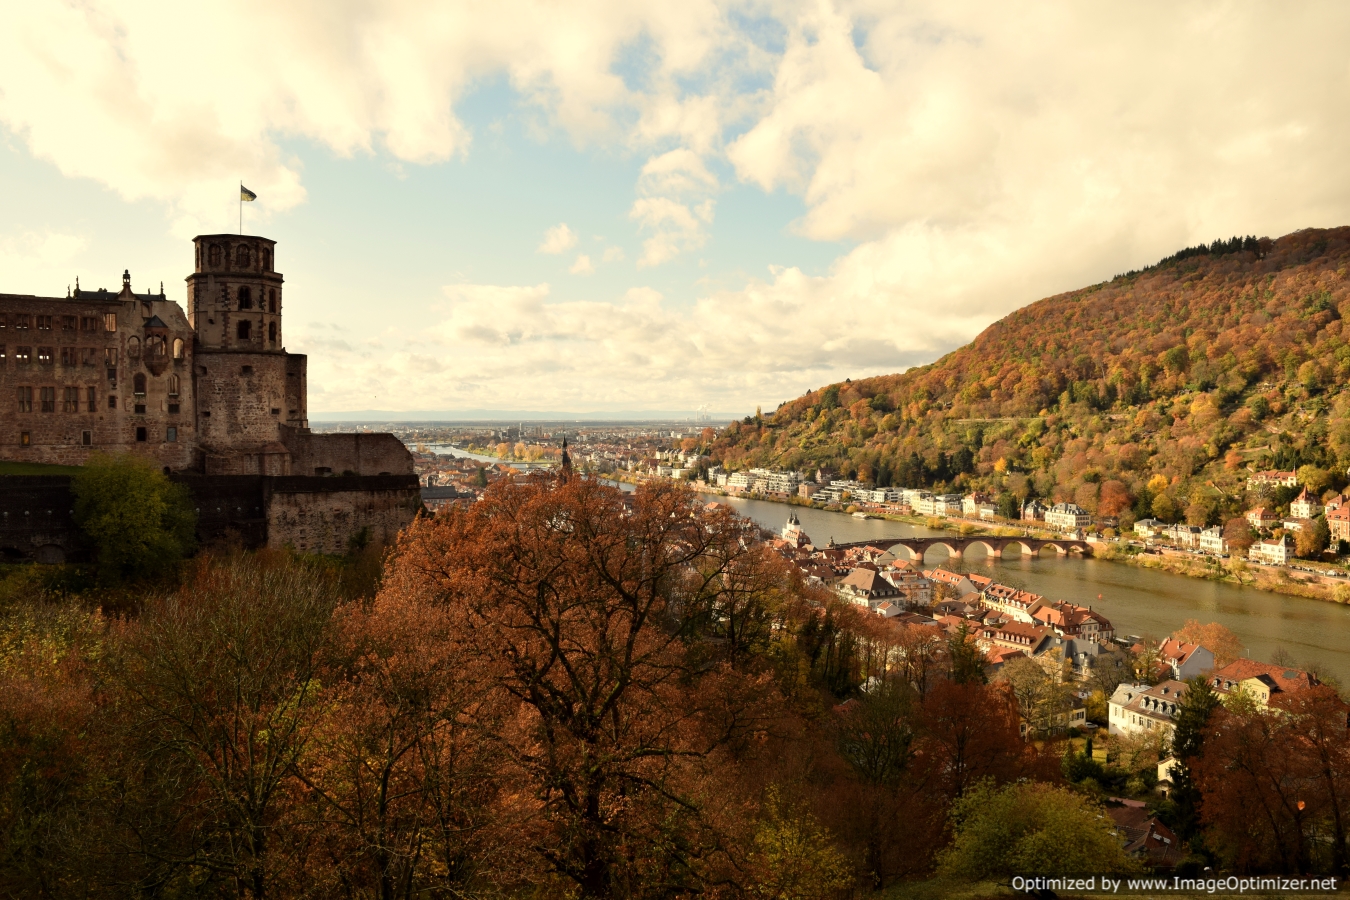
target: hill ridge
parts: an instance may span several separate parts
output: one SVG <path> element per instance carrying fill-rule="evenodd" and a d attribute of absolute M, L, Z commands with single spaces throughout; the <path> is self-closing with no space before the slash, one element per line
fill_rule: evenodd
<path fill-rule="evenodd" d="M 931 363 L 902 373 L 830 384 L 784 404 L 769 416 L 732 424 L 714 442 L 713 458 L 733 469 L 762 464 L 811 469 L 820 466 L 882 484 L 980 489 L 1020 502 L 1031 496 L 1073 501 L 1102 514 L 1151 513 L 1157 496 L 1159 511 L 1207 525 L 1240 511 L 1247 467 L 1308 466 L 1320 470 L 1321 489 L 1342 487 L 1350 453 L 1350 358 L 1343 316 L 1350 316 L 1350 227 L 1300 230 L 1276 239 L 1236 238 L 1178 252 L 1149 268 L 1031 303 L 994 322 L 969 343 Z"/>

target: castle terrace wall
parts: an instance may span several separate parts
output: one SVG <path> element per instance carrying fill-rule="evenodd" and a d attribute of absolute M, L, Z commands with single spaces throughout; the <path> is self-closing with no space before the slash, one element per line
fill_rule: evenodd
<path fill-rule="evenodd" d="M 31 559 L 46 563 L 59 563 L 87 558 L 87 546 L 73 518 L 73 499 L 69 476 L 0 476 L 0 558 L 10 560 Z"/>
<path fill-rule="evenodd" d="M 415 474 L 414 461 L 406 446 L 391 433 L 358 433 L 318 434 L 287 428 L 282 435 L 282 440 L 291 452 L 291 471 L 297 475 L 341 475 L 345 474 L 369 476 Z"/>
<path fill-rule="evenodd" d="M 289 546 L 301 552 L 347 553 L 353 538 L 364 533 L 366 543 L 379 545 L 393 542 L 399 531 L 413 520 L 421 506 L 417 476 L 286 477 L 177 475 L 171 479 L 188 487 L 198 513 L 197 537 L 203 545 L 224 542 L 248 548 Z M 89 547 L 73 518 L 74 499 L 69 476 L 0 476 L 0 558 L 36 560 L 51 563 L 89 559 Z"/>
<path fill-rule="evenodd" d="M 198 541 L 204 544 L 229 543 L 252 549 L 267 546 L 265 479 L 259 475 L 221 476 L 183 474 L 171 476 L 172 480 L 185 485 L 192 494 L 198 516 L 197 533 Z"/>
<path fill-rule="evenodd" d="M 402 529 L 412 522 L 422 505 L 417 475 L 406 476 L 284 477 L 266 479 L 269 495 L 266 505 L 268 544 L 275 547 L 288 546 L 302 552 L 339 554 L 347 552 L 357 539 L 364 544 L 384 545 L 392 543 Z"/>

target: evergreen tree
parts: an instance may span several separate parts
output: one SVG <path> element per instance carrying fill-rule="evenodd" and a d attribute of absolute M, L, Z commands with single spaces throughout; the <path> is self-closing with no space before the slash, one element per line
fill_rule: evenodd
<path fill-rule="evenodd" d="M 1171 776 L 1173 782 L 1172 799 L 1174 806 L 1174 827 L 1179 836 L 1192 842 L 1199 832 L 1199 811 L 1200 793 L 1191 774 L 1191 762 L 1203 752 L 1204 731 L 1214 711 L 1220 704 L 1220 700 L 1202 675 L 1188 680 L 1176 719 L 1176 725 L 1172 740 L 1172 755 L 1177 760 Z"/>
<path fill-rule="evenodd" d="M 985 659 L 975 642 L 970 639 L 971 631 L 963 622 L 958 630 L 947 639 L 947 647 L 951 668 L 951 680 L 959 684 L 987 684 L 987 676 L 985 670 Z"/>

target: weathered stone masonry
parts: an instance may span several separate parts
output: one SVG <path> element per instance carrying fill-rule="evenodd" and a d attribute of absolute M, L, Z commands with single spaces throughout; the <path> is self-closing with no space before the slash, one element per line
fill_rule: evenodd
<path fill-rule="evenodd" d="M 416 475 L 327 477 L 305 476 L 212 476 L 177 474 L 170 477 L 189 488 L 198 512 L 197 538 L 204 544 L 224 542 L 248 548 L 289 546 L 303 553 L 347 553 L 355 540 L 376 545 L 390 543 L 415 515 L 421 504 Z M 0 476 L 0 560 L 34 559 L 48 564 L 89 559 L 89 547 L 73 519 L 74 500 L 70 476 Z"/>

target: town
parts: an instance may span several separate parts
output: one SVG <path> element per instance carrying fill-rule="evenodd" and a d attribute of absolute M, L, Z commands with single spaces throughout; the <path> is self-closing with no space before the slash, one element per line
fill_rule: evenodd
<path fill-rule="evenodd" d="M 866 517 L 921 519 L 932 527 L 992 533 L 997 536 L 1031 535 L 1115 546 L 1127 553 L 1160 553 L 1271 568 L 1295 567 L 1329 580 L 1350 577 L 1344 568 L 1313 565 L 1350 558 L 1350 502 L 1337 490 L 1315 495 L 1293 470 L 1251 472 L 1246 489 L 1255 502 L 1242 519 L 1209 527 L 1146 517 L 1096 517 L 1073 502 L 1049 502 L 1033 497 L 1017 503 L 982 492 L 959 493 L 865 483 L 822 468 L 812 472 L 759 468 L 730 472 L 712 462 L 706 451 L 715 433 L 672 422 L 611 425 L 590 423 L 583 425 L 380 425 L 410 446 L 423 487 L 423 499 L 432 510 L 452 501 L 475 499 L 491 482 L 528 467 L 557 465 L 562 437 L 568 437 L 573 464 L 588 474 L 634 483 L 652 479 L 684 481 L 700 492 L 802 505 Z M 439 452 L 434 445 L 451 445 L 493 461 Z"/>
<path fill-rule="evenodd" d="M 1169 869 L 1179 864 L 1186 850 L 1175 833 L 1147 809 L 1149 795 L 1168 796 L 1177 759 L 1171 753 L 1176 720 L 1191 679 L 1202 678 L 1219 698 L 1268 710 L 1323 684 L 1317 673 L 1293 668 L 1286 659 L 1267 663 L 1244 657 L 1236 637 L 1221 626 L 1188 622 L 1185 629 L 1162 638 L 1118 634 L 1108 617 L 1090 607 L 1047 598 L 974 572 L 962 573 L 941 567 L 928 568 L 879 547 L 817 547 L 791 512 L 780 534 L 769 539 L 770 546 L 801 573 L 806 581 L 828 589 L 893 632 L 887 644 L 901 656 L 918 643 L 969 642 L 979 649 L 986 675 L 992 682 L 1005 684 L 1016 701 L 1024 739 L 1085 738 L 1086 751 L 1102 772 L 1117 771 L 1128 796 L 1108 796 L 1105 808 L 1130 854 L 1156 869 Z"/>

